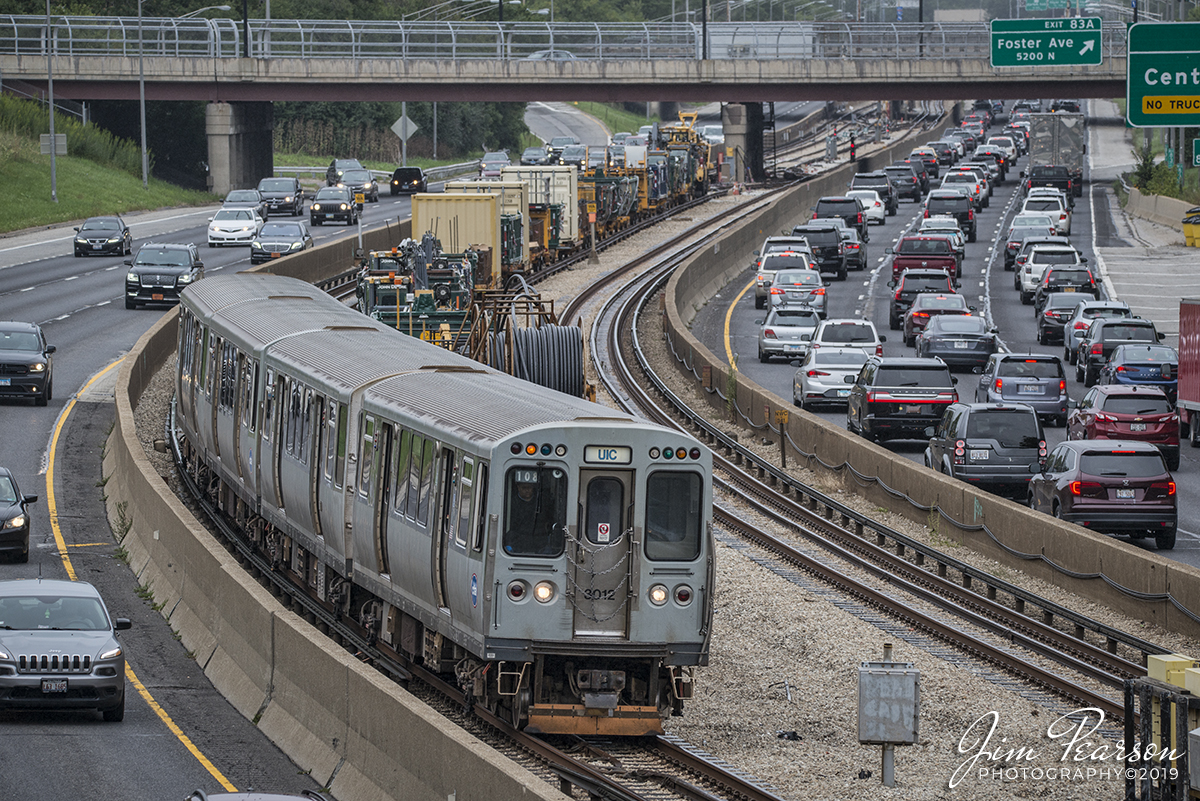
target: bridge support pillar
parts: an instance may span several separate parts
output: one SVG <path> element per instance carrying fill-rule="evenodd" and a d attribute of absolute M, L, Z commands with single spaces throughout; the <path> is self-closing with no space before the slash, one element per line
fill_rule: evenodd
<path fill-rule="evenodd" d="M 255 188 L 261 178 L 273 175 L 273 149 L 272 142 L 273 120 L 272 104 L 268 102 L 211 102 L 206 109 L 206 127 L 209 161 L 209 190 L 215 194 L 223 196 L 233 189 Z"/>
<path fill-rule="evenodd" d="M 736 183 L 742 183 L 746 182 L 745 162 L 747 129 L 746 122 L 745 106 L 737 103 L 723 103 L 721 109 L 727 164 L 732 162 L 732 172 L 727 176 L 722 176 L 722 180 L 728 179 Z"/>

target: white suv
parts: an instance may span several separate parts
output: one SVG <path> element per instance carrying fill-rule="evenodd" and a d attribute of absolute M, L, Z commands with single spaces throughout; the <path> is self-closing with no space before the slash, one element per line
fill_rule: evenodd
<path fill-rule="evenodd" d="M 821 321 L 812 337 L 811 348 L 831 347 L 842 348 L 854 348 L 862 351 L 869 357 L 883 355 L 883 344 L 887 337 L 878 334 L 872 322 L 861 318 L 834 318 Z"/>
<path fill-rule="evenodd" d="M 1031 249 L 1025 262 L 1020 267 L 1020 299 L 1023 304 L 1031 304 L 1046 270 L 1050 267 L 1082 265 L 1087 263 L 1087 259 L 1071 246 L 1055 245 L 1036 245 Z"/>
<path fill-rule="evenodd" d="M 817 262 L 806 238 L 795 236 L 768 236 L 760 248 L 754 252 L 755 260 L 751 266 L 756 270 L 755 289 L 755 309 L 767 308 L 771 287 L 776 269 L 765 263 L 769 256 L 787 252 L 803 254 L 811 265 Z"/>
<path fill-rule="evenodd" d="M 1071 211 L 1068 204 L 1060 194 L 1044 194 L 1038 193 L 1026 198 L 1021 213 L 1029 212 L 1047 214 L 1051 216 L 1059 235 L 1069 236 L 1071 229 Z"/>

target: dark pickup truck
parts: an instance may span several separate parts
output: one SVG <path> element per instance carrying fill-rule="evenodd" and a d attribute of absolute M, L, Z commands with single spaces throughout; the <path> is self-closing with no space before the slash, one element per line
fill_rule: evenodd
<path fill-rule="evenodd" d="M 1032 167 L 1021 175 L 1025 178 L 1024 190 L 1027 194 L 1032 188 L 1051 187 L 1062 191 L 1073 205 L 1075 194 L 1075 182 L 1068 168 L 1064 166 L 1046 165 Z"/>
<path fill-rule="evenodd" d="M 948 238 L 934 235 L 915 235 L 900 238 L 894 249 L 889 248 L 887 252 L 892 255 L 892 278 L 897 279 L 907 269 L 944 269 L 949 277 L 955 277 L 957 269 L 957 261 L 952 243 Z"/>

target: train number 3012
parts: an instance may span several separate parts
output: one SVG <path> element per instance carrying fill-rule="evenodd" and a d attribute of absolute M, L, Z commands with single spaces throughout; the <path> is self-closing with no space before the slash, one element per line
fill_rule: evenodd
<path fill-rule="evenodd" d="M 611 601 L 616 600 L 616 594 L 614 589 L 584 589 L 583 593 L 584 599 L 595 601 Z"/>

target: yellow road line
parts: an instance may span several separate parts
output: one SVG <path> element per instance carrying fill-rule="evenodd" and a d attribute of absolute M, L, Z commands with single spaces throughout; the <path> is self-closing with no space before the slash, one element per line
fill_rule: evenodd
<path fill-rule="evenodd" d="M 66 548 L 75 548 L 96 547 L 108 545 L 111 545 L 111 542 L 104 543 L 103 542 L 99 543 L 70 543 L 66 544 Z"/>
<path fill-rule="evenodd" d="M 730 325 L 732 314 L 737 304 L 746 293 L 754 287 L 757 279 L 756 277 L 751 279 L 750 283 L 741 291 L 730 305 L 725 316 L 724 331 L 724 343 L 728 361 L 734 371 L 737 371 L 734 355 L 731 347 L 730 336 Z"/>
<path fill-rule="evenodd" d="M 182 731 L 139 680 L 127 661 L 126 666 L 126 677 L 155 713 L 184 746 L 217 781 L 228 791 L 235 792 L 237 788 L 225 778 L 223 774 L 213 765 Z"/>
<path fill-rule="evenodd" d="M 91 543 L 68 546 L 64 540 L 59 523 L 54 488 L 54 466 L 59 438 L 79 394 L 83 393 L 96 381 L 123 361 L 124 357 L 116 360 L 92 377 L 77 394 L 66 405 L 55 427 L 50 446 L 46 476 L 47 495 L 51 526 L 60 555 L 69 577 L 72 581 L 78 580 L 67 552 L 68 547 L 89 547 L 102 543 Z M 167 714 L 140 681 L 127 661 L 126 666 L 126 677 L 155 713 L 184 746 L 227 791 L 236 792 L 237 788 L 203 755 Z"/>

